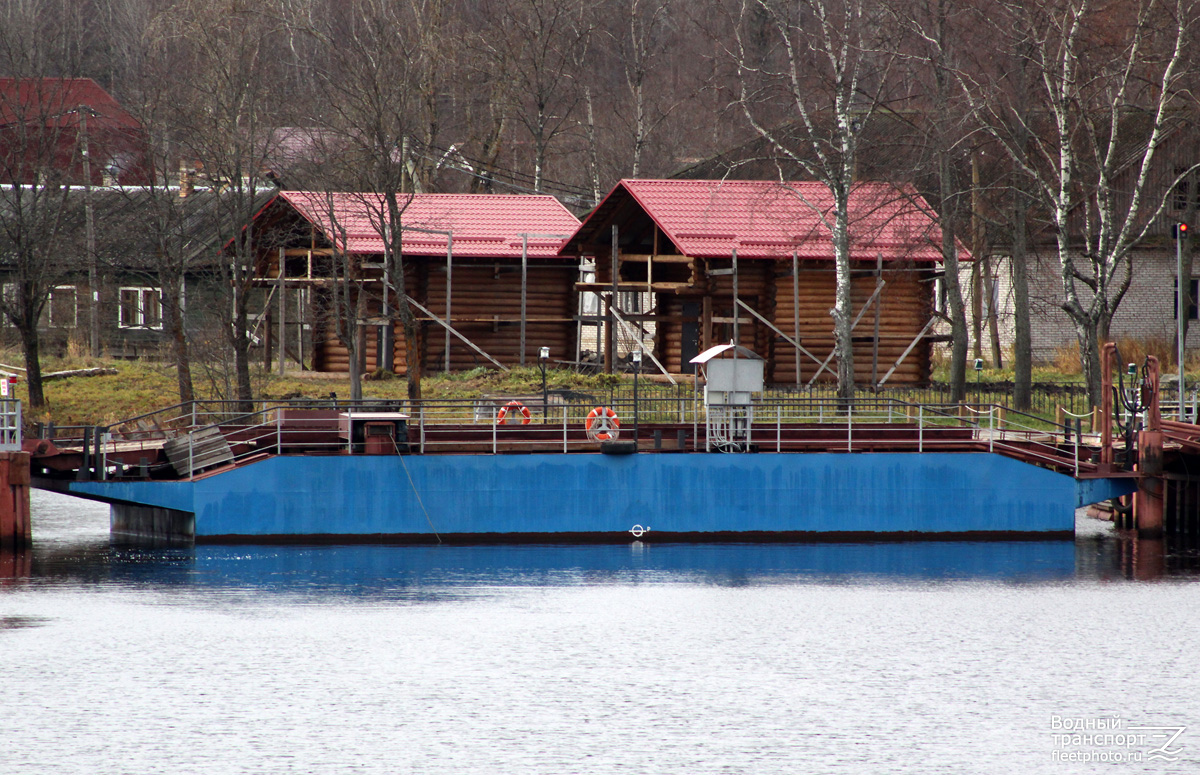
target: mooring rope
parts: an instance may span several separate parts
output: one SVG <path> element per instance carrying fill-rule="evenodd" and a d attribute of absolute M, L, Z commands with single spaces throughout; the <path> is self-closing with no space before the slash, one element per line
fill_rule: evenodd
<path fill-rule="evenodd" d="M 404 456 L 400 452 L 398 444 L 393 436 L 393 446 L 405 472 L 414 494 L 439 545 L 442 544 L 442 540 L 431 520 L 429 513 L 425 507 L 411 475 L 404 460 Z"/>

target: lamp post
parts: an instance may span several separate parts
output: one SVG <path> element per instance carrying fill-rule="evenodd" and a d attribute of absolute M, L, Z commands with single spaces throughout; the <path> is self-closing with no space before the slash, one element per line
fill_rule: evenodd
<path fill-rule="evenodd" d="M 1137 367 L 1135 363 L 1128 363 L 1127 368 L 1127 374 L 1130 379 L 1130 384 L 1128 402 L 1128 410 L 1126 433 L 1126 450 L 1128 465 L 1132 468 L 1133 460 L 1134 441 L 1137 437 L 1135 426 L 1137 422 L 1138 412 L 1140 405 L 1140 390 L 1133 384 L 1137 373 Z"/>
<path fill-rule="evenodd" d="M 544 346 L 539 349 L 539 365 L 541 372 L 543 403 L 543 423 L 547 422 L 548 406 L 547 377 L 546 373 L 549 357 L 549 348 Z"/>
<path fill-rule="evenodd" d="M 1178 223 L 1176 227 L 1177 267 L 1177 359 L 1178 381 L 1178 421 L 1184 422 L 1184 387 L 1185 319 L 1191 310 L 1184 304 L 1189 294 L 1185 293 L 1184 284 L 1182 249 L 1183 242 L 1187 238 L 1188 228 L 1187 223 Z"/>
<path fill-rule="evenodd" d="M 640 348 L 632 352 L 631 356 L 634 373 L 634 443 L 636 448 L 638 436 L 639 424 L 638 382 L 642 361 L 642 352 Z"/>

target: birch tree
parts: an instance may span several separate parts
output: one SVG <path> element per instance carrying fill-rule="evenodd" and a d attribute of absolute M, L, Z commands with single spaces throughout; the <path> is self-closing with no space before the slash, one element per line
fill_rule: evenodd
<path fill-rule="evenodd" d="M 855 186 L 861 130 L 886 104 L 895 49 L 887 39 L 892 29 L 882 7 L 871 0 L 741 0 L 733 52 L 739 83 L 738 105 L 753 128 L 782 156 L 828 187 L 834 204 L 833 212 L 821 215 L 832 238 L 836 276 L 835 304 L 832 311 L 839 398 L 850 399 L 855 393 L 855 373 L 852 334 L 850 235 L 852 226 L 849 205 Z M 788 136 L 779 128 L 789 122 Z"/>
<path fill-rule="evenodd" d="M 1012 162 L 1027 174 L 1053 228 L 1062 306 L 1075 328 L 1083 372 L 1092 404 L 1098 405 L 1101 397 L 1100 346 L 1108 337 L 1109 325 L 1132 281 L 1132 252 L 1147 237 L 1164 209 L 1171 189 L 1154 176 L 1156 157 L 1177 118 L 1173 115 L 1189 73 L 1188 59 L 1198 20 L 1195 0 L 1133 0 L 1110 7 L 1086 0 L 1047 0 L 1034 4 L 1005 3 L 989 16 L 995 38 L 1024 49 L 1036 74 L 1032 110 L 990 79 L 963 80 L 981 123 L 1004 145 Z"/>

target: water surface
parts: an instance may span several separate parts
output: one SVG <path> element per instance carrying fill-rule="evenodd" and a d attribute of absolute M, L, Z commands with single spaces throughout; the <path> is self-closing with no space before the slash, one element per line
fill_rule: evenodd
<path fill-rule="evenodd" d="M 1194 668 L 1200 637 L 1200 596 L 1190 559 L 1124 545 L 1088 520 L 1075 542 L 466 547 L 332 546 L 203 546 L 185 549 L 110 547 L 104 506 L 35 493 L 35 551 L 0 578 L 0 702 L 6 710 L 0 772 L 44 773 L 941 773 L 1200 772 L 1200 681 Z M 1086 744 L 1058 736 L 1074 720 L 1148 738 L 1138 747 Z M 1166 733 L 1128 730 L 1186 726 L 1159 758 L 1148 758 Z M 1114 753 L 1142 760 L 1110 763 Z"/>

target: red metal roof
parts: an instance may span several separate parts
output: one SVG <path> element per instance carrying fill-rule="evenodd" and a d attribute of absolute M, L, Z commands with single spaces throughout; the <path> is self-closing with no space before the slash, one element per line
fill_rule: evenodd
<path fill-rule="evenodd" d="M 579 228 L 580 221 L 552 196 L 465 194 L 418 194 L 401 196 L 403 228 L 453 232 L 454 256 L 490 258 L 520 258 L 522 250 L 522 234 L 539 235 L 528 237 L 528 257 L 556 257 L 564 241 Z M 339 234 L 345 232 L 345 250 L 352 254 L 379 254 L 383 252 L 383 242 L 378 225 L 384 202 L 382 195 L 371 193 L 333 193 L 284 191 L 280 195 L 307 220 L 315 224 L 327 238 L 339 244 L 343 241 Z M 409 255 L 446 255 L 447 235 L 405 230 L 402 239 L 403 251 Z"/>
<path fill-rule="evenodd" d="M 800 259 L 832 260 L 834 256 L 830 228 L 834 197 L 823 183 L 722 180 L 622 180 L 590 215 L 563 251 L 567 253 L 582 243 L 607 243 L 606 225 L 623 201 L 632 198 L 675 244 L 681 254 L 698 257 L 728 257 L 736 247 L 739 258 L 781 259 L 796 253 Z M 884 260 L 941 261 L 940 232 L 933 210 L 912 186 L 869 182 L 856 185 L 850 197 L 850 235 L 852 260 L 873 261 L 881 254 Z M 959 245 L 963 261 L 971 258 Z"/>
<path fill-rule="evenodd" d="M 140 125 L 111 95 L 90 78 L 61 79 L 57 78 L 0 78 L 0 125 L 16 122 L 24 122 L 46 126 L 74 126 L 80 122 L 78 107 L 89 107 L 96 114 L 89 117 L 89 132 L 96 132 L 101 128 L 139 129 Z"/>

